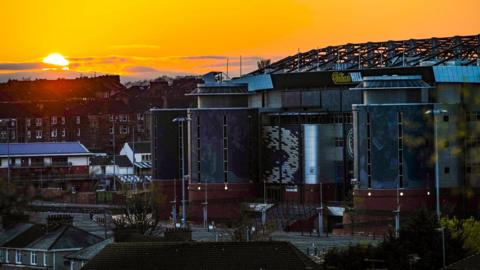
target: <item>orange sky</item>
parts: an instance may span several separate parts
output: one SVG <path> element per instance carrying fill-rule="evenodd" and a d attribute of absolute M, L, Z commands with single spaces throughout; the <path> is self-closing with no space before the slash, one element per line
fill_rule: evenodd
<path fill-rule="evenodd" d="M 238 76 L 238 59 L 241 54 L 244 58 L 244 71 L 251 71 L 259 57 L 277 59 L 296 53 L 298 49 L 304 51 L 317 47 L 354 42 L 480 34 L 479 0 L 327 0 L 253 0 L 233 1 L 193 0 L 149 1 L 145 0 L 123 1 L 84 0 L 80 1 L 26 0 L 21 1 L 0 0 L 0 27 L 2 35 L 0 50 L 0 81 L 7 78 L 68 77 L 82 74 L 101 73 L 120 74 L 126 79 L 153 78 L 162 74 L 199 74 L 213 70 L 225 70 L 226 57 L 229 58 L 231 75 Z M 61 53 L 71 62 L 69 71 L 42 71 L 41 59 L 53 52 Z"/>

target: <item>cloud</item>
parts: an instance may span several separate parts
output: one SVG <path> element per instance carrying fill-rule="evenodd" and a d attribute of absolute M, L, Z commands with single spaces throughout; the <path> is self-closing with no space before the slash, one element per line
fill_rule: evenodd
<path fill-rule="evenodd" d="M 126 72 L 133 73 L 144 73 L 157 72 L 157 69 L 151 67 L 145 66 L 129 66 L 122 69 Z"/>
<path fill-rule="evenodd" d="M 30 63 L 0 63 L 0 70 L 16 70 L 14 71 L 23 70 L 29 70 L 40 69 L 46 66 L 42 63 L 38 62 L 32 62 Z"/>
<path fill-rule="evenodd" d="M 202 55 L 198 56 L 185 56 L 177 57 L 177 59 L 182 60 L 216 60 L 225 59 L 228 57 L 224 56 L 208 55 Z"/>
<path fill-rule="evenodd" d="M 118 49 L 156 49 L 161 47 L 157 45 L 147 44 L 119 44 L 121 45 L 116 45 L 110 46 L 111 48 Z"/>

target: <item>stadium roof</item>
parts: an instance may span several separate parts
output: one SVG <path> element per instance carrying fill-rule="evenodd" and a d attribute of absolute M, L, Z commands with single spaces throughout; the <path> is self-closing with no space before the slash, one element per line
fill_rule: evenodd
<path fill-rule="evenodd" d="M 18 143 L 0 144 L 0 156 L 60 156 L 83 155 L 92 155 L 89 151 L 84 145 L 79 142 L 41 142 L 37 143 Z"/>
<path fill-rule="evenodd" d="M 440 38 L 417 39 L 361 43 L 330 46 L 320 49 L 316 49 L 290 56 L 271 64 L 265 68 L 257 70 L 248 75 L 303 72 L 329 70 L 352 70 L 391 67 L 429 66 L 448 65 L 462 66 L 477 65 L 479 60 L 480 48 L 480 34 L 469 36 L 459 36 Z"/>

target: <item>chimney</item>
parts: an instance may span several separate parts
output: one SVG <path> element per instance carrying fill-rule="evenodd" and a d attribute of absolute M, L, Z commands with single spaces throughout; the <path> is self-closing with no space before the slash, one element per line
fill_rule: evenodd
<path fill-rule="evenodd" d="M 54 230 L 60 227 L 60 226 L 73 225 L 73 217 L 72 215 L 64 214 L 57 214 L 53 215 L 49 215 L 47 218 L 47 230 L 50 231 Z"/>

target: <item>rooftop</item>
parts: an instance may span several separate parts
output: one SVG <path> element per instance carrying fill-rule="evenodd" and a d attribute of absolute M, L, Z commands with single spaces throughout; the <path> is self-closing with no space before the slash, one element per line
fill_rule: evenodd
<path fill-rule="evenodd" d="M 127 242 L 110 244 L 85 265 L 83 269 L 187 269 L 191 270 L 200 269 L 207 269 L 211 270 L 220 269 L 279 269 L 291 270 L 300 269 L 319 269 L 319 266 L 312 261 L 291 244 L 286 242 L 268 241 L 270 242 L 182 242 L 178 243 L 146 242 Z"/>
<path fill-rule="evenodd" d="M 57 156 L 80 155 L 92 155 L 89 151 L 84 145 L 79 142 L 40 142 L 36 143 L 18 143 L 0 144 L 0 156 Z"/>

